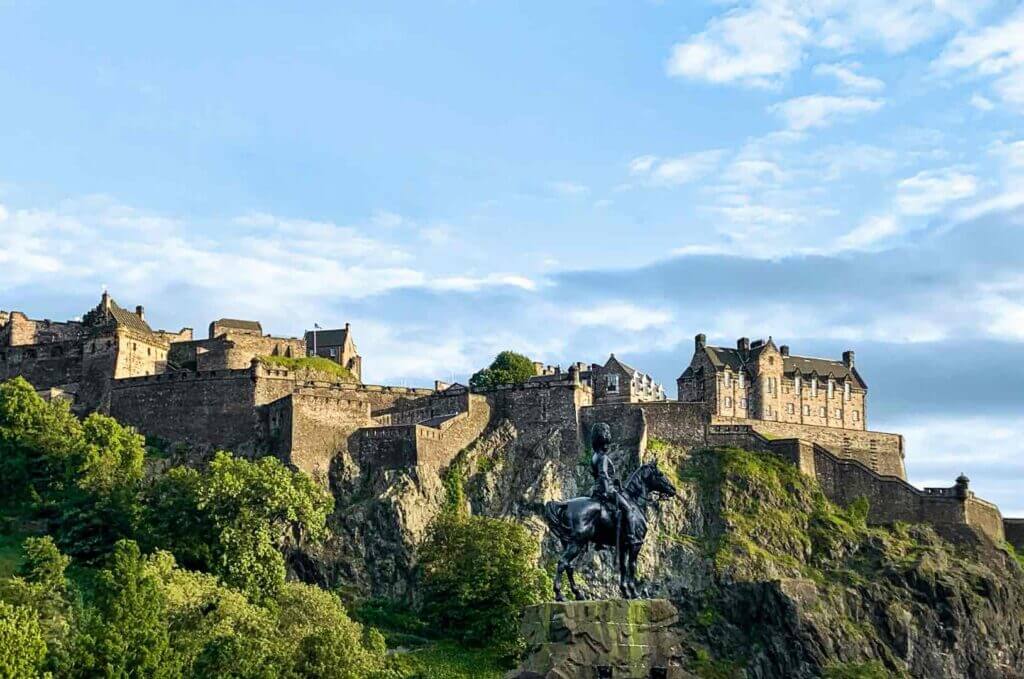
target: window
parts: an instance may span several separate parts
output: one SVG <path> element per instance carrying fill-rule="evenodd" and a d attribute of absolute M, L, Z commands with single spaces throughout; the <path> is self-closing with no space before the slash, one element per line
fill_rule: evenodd
<path fill-rule="evenodd" d="M 817 395 L 817 388 L 818 382 L 816 378 L 811 380 L 811 397 L 816 399 Z"/>
<path fill-rule="evenodd" d="M 824 406 L 820 408 L 820 417 L 825 417 L 827 416 L 827 412 L 826 407 L 825 408 Z"/>
<path fill-rule="evenodd" d="M 852 412 L 852 420 L 856 422 L 857 420 L 858 422 L 860 418 L 859 411 L 855 410 L 853 411 Z"/>
<path fill-rule="evenodd" d="M 794 414 L 795 412 L 795 405 L 792 403 L 788 403 L 786 406 L 786 410 L 787 414 Z"/>
<path fill-rule="evenodd" d="M 842 418 L 842 409 L 836 407 L 835 412 L 835 418 L 841 420 Z"/>
<path fill-rule="evenodd" d="M 725 371 L 723 377 L 723 384 L 726 388 L 730 386 L 730 373 L 727 371 Z"/>
<path fill-rule="evenodd" d="M 844 398 L 847 402 L 851 400 L 851 386 L 849 382 L 844 382 Z"/>
<path fill-rule="evenodd" d="M 611 392 L 617 392 L 619 384 L 619 376 L 616 374 L 611 374 L 606 376 L 606 391 Z"/>
<path fill-rule="evenodd" d="M 744 398 L 740 400 L 740 407 L 744 409 L 748 408 L 748 399 Z"/>
<path fill-rule="evenodd" d="M 136 351 L 137 349 L 137 344 L 138 343 L 134 342 L 132 344 L 132 351 Z"/>
<path fill-rule="evenodd" d="M 834 397 L 834 380 L 829 379 L 827 384 L 827 388 L 828 398 L 831 399 Z"/>
<path fill-rule="evenodd" d="M 801 391 L 802 382 L 801 378 L 798 374 L 794 379 L 794 390 L 798 395 Z"/>
<path fill-rule="evenodd" d="M 149 347 L 147 347 L 147 355 L 151 355 L 151 348 Z"/>
<path fill-rule="evenodd" d="M 737 383 L 740 388 L 743 388 L 744 384 L 744 376 L 743 372 L 739 372 L 737 375 Z"/>
<path fill-rule="evenodd" d="M 804 405 L 802 411 L 803 415 L 808 416 L 810 415 L 810 406 L 808 405 Z"/>
<path fill-rule="evenodd" d="M 336 348 L 330 348 L 329 350 L 329 354 L 331 358 L 335 358 L 337 354 L 337 352 Z"/>
<path fill-rule="evenodd" d="M 733 404 L 732 402 L 732 398 L 730 397 L 726 397 L 725 400 L 725 407 L 727 408 L 731 408 Z"/>

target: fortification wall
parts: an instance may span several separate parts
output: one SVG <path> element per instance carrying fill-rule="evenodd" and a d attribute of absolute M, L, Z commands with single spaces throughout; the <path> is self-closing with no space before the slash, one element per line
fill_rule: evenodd
<path fill-rule="evenodd" d="M 416 399 L 400 399 L 388 408 L 374 411 L 373 415 L 379 424 L 384 425 L 412 424 L 425 421 L 433 418 L 452 415 L 469 410 L 471 395 L 467 390 L 455 393 L 435 393 Z"/>
<path fill-rule="evenodd" d="M 898 434 L 787 423 L 764 420 L 713 416 L 710 422 L 714 425 L 743 425 L 751 427 L 768 438 L 797 438 L 815 443 L 827 448 L 839 457 L 855 459 L 879 474 L 896 476 L 906 480 L 903 440 Z"/>
<path fill-rule="evenodd" d="M 151 375 L 161 373 L 166 370 L 169 345 L 164 343 L 155 336 L 121 328 L 117 330 L 116 346 L 117 353 L 113 377 L 120 378 Z"/>
<path fill-rule="evenodd" d="M 1003 521 L 1004 532 L 1006 541 L 1013 545 L 1019 551 L 1024 551 L 1024 518 L 1004 518 Z"/>
<path fill-rule="evenodd" d="M 592 405 L 592 391 L 587 387 L 566 381 L 558 383 L 540 383 L 528 382 L 521 385 L 502 387 L 486 392 L 492 403 L 496 417 L 508 419 L 516 429 L 521 447 L 531 449 L 544 439 L 548 438 L 555 432 L 559 433 L 561 456 L 576 457 L 580 449 L 579 426 L 579 409 Z"/>
<path fill-rule="evenodd" d="M 184 443 L 199 449 L 223 449 L 244 455 L 254 455 L 262 438 L 257 417 L 254 381 L 250 370 L 227 370 L 202 373 L 183 371 L 116 380 L 112 382 L 110 393 L 110 413 L 121 422 L 135 427 L 142 433 L 159 437 L 168 442 Z"/>
<path fill-rule="evenodd" d="M 644 403 L 640 405 L 644 412 L 648 428 L 648 436 L 685 446 L 703 445 L 705 441 L 707 425 L 710 417 L 704 404 L 673 401 Z"/>
<path fill-rule="evenodd" d="M 21 375 L 38 390 L 49 389 L 57 386 L 79 382 L 82 375 L 82 359 L 80 343 L 72 341 L 41 345 L 33 345 L 10 347 L 0 347 L 0 382 Z"/>
<path fill-rule="evenodd" d="M 645 420 L 645 411 L 636 404 L 617 403 L 596 405 L 582 409 L 580 416 L 580 432 L 583 444 L 588 450 L 594 425 L 600 422 L 608 423 L 612 433 L 613 446 L 621 449 L 621 455 L 615 458 L 613 449 L 613 460 L 619 465 L 634 466 L 642 461 L 643 455 L 646 450 L 649 425 Z"/>
<path fill-rule="evenodd" d="M 269 414 L 269 430 L 272 450 L 285 460 L 326 484 L 332 459 L 340 452 L 348 450 L 350 439 L 358 429 L 372 424 L 369 404 L 363 400 L 300 391 L 289 395 L 267 406 Z"/>
<path fill-rule="evenodd" d="M 13 311 L 7 317 L 7 322 L 0 326 L 0 346 L 16 346 L 58 343 L 80 340 L 84 333 L 82 324 L 76 321 L 62 322 L 55 322 L 48 319 L 40 320 L 29 319 L 23 312 Z"/>

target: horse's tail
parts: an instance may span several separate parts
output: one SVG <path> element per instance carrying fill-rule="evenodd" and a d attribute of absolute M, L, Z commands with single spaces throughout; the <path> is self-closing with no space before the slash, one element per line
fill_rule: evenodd
<path fill-rule="evenodd" d="M 572 532 L 571 526 L 566 518 L 567 502 L 547 501 L 544 506 L 544 517 L 550 529 L 555 533 L 558 538 L 564 542 L 571 538 Z"/>

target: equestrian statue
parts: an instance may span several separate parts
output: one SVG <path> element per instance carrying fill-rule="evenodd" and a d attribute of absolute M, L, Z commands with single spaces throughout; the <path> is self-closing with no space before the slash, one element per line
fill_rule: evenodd
<path fill-rule="evenodd" d="M 643 464 L 632 473 L 624 484 L 620 484 L 610 457 L 611 430 L 608 424 L 601 422 L 593 425 L 591 469 L 595 482 L 589 496 L 573 498 L 565 501 L 550 501 L 545 504 L 544 515 L 548 526 L 561 542 L 563 550 L 557 565 L 554 583 L 556 601 L 564 601 L 561 586 L 562 572 L 567 575 L 570 588 L 576 601 L 588 598 L 576 583 L 573 562 L 593 544 L 598 550 L 615 548 L 619 575 L 619 587 L 623 598 L 637 599 L 640 591 L 636 578 L 637 559 L 647 533 L 647 507 L 659 495 L 675 497 L 676 489 L 654 462 Z"/>

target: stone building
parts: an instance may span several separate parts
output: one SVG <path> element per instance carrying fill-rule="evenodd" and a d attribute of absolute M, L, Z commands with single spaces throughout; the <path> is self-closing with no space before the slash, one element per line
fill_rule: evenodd
<path fill-rule="evenodd" d="M 617 359 L 613 352 L 604 365 L 594 364 L 591 368 L 589 380 L 593 390 L 594 403 L 638 403 L 666 400 L 663 385 L 655 382 L 651 376 L 641 372 Z"/>
<path fill-rule="evenodd" d="M 682 402 L 703 402 L 710 408 L 711 415 L 857 430 L 866 430 L 866 384 L 855 367 L 853 351 L 844 351 L 842 361 L 791 355 L 787 345 L 777 347 L 772 339 L 751 341 L 740 337 L 735 348 L 709 346 L 703 333 L 695 336 L 695 350 L 690 364 L 677 380 L 678 400 Z"/>
<path fill-rule="evenodd" d="M 303 339 L 264 335 L 259 321 L 223 318 L 212 322 L 209 327 L 209 337 L 205 339 L 172 343 L 170 351 L 170 365 L 174 369 L 196 370 L 201 371 L 248 368 L 253 358 L 260 356 L 278 356 L 299 358 L 306 356 L 306 345 Z"/>
<path fill-rule="evenodd" d="M 361 357 L 351 336 L 350 324 L 346 323 L 343 329 L 317 329 L 305 332 L 305 340 L 307 351 L 307 355 L 327 358 L 338 363 L 350 371 L 355 376 L 357 380 L 361 380 Z"/>
<path fill-rule="evenodd" d="M 23 313 L 16 311 L 0 315 L 0 380 L 16 376 L 23 376 L 38 390 L 52 396 L 60 395 L 73 399 L 76 410 L 85 412 L 108 407 L 111 379 L 160 374 L 166 370 L 171 338 L 191 338 L 191 329 L 185 328 L 178 332 L 155 331 L 146 323 L 143 306 L 136 306 L 134 313 L 121 307 L 105 291 L 98 305 L 89 311 L 79 320 L 60 322 L 30 319 Z"/>

